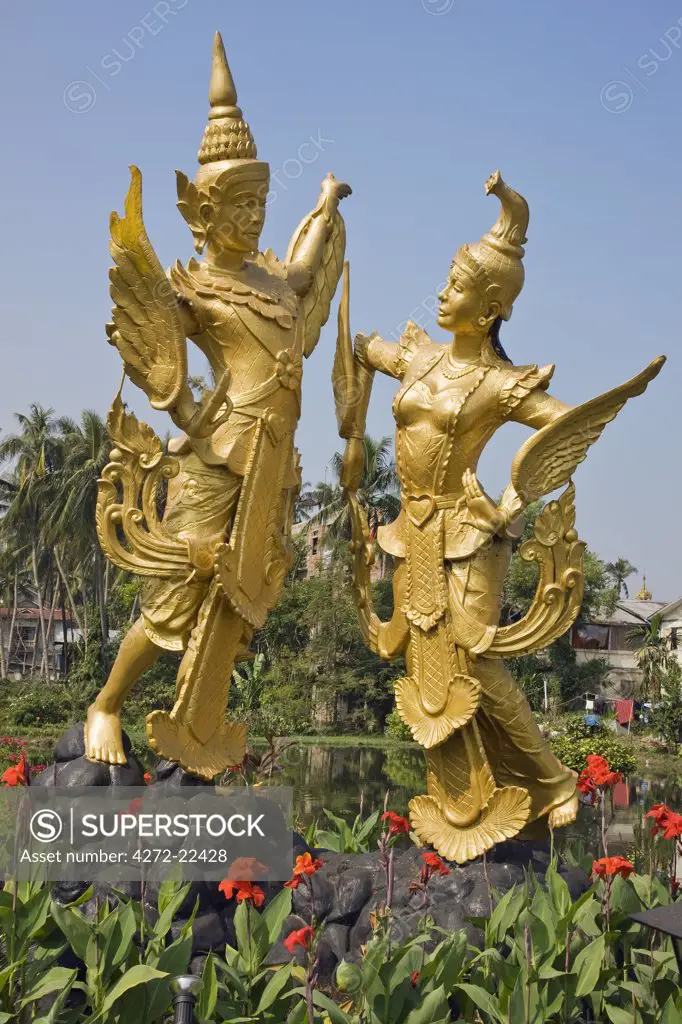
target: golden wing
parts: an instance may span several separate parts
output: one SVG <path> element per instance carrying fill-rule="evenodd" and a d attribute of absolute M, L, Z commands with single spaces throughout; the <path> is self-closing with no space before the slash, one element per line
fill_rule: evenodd
<path fill-rule="evenodd" d="M 110 221 L 110 252 L 115 264 L 110 271 L 110 293 L 114 303 L 112 324 L 106 325 L 110 342 L 116 346 L 123 360 L 126 372 L 132 381 L 146 393 L 155 409 L 167 409 L 173 406 L 186 383 L 187 371 L 186 341 L 177 300 L 146 233 L 142 215 L 142 181 L 139 169 L 131 165 L 131 182 L 125 201 L 125 214 L 123 218 L 113 211 Z"/>
<path fill-rule="evenodd" d="M 309 289 L 300 301 L 305 333 L 304 352 L 305 357 L 310 356 L 317 344 L 321 330 L 328 319 L 333 297 L 343 270 L 346 242 L 345 222 L 337 210 L 334 215 L 330 232 L 325 242 L 321 259 Z M 321 215 L 321 210 L 317 209 L 304 218 L 291 239 L 286 256 L 286 263 L 294 262 L 296 258 L 296 251 L 308 233 L 315 217 Z"/>
<path fill-rule="evenodd" d="M 520 447 L 513 460 L 511 474 L 512 484 L 526 505 L 568 483 L 578 465 L 585 459 L 588 449 L 601 435 L 604 428 L 618 413 L 629 399 L 644 392 L 649 383 L 658 375 L 665 361 L 665 356 L 658 356 L 644 370 L 629 381 L 606 393 L 570 410 L 545 427 L 539 430 Z"/>

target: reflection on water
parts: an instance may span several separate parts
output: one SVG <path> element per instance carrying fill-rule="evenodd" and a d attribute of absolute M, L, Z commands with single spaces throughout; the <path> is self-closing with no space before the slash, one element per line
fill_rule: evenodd
<path fill-rule="evenodd" d="M 350 746 L 338 747 L 326 744 L 295 743 L 288 747 L 278 759 L 283 768 L 280 780 L 294 789 L 294 804 L 298 820 L 305 825 L 321 816 L 324 807 L 339 815 L 352 818 L 358 813 L 362 796 L 365 815 L 383 806 L 386 790 L 390 790 L 389 807 L 397 813 L 405 814 L 409 800 L 416 793 L 425 791 L 425 773 L 423 756 L 420 750 L 407 745 L 393 745 L 386 748 L 363 746 Z"/>
<path fill-rule="evenodd" d="M 349 820 L 358 813 L 362 794 L 365 815 L 383 806 L 386 791 L 390 791 L 389 808 L 398 813 L 405 814 L 411 797 L 426 790 L 423 753 L 412 745 L 366 746 L 335 746 L 323 743 L 293 743 L 278 757 L 283 770 L 277 781 L 293 787 L 297 824 L 306 826 L 316 819 L 322 819 L 324 807 Z M 665 803 L 675 810 L 682 809 L 682 790 L 679 777 L 654 779 L 632 778 L 615 787 L 607 806 L 609 853 L 629 853 L 638 842 L 638 827 L 642 816 L 654 803 Z M 562 832 L 561 841 L 580 839 L 590 853 L 596 855 L 600 830 L 598 816 L 592 808 L 582 806 L 577 823 Z"/>

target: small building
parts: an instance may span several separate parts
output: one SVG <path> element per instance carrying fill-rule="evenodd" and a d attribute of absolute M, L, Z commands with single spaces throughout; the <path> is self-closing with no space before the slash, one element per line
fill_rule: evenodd
<path fill-rule="evenodd" d="M 293 524 L 292 533 L 294 541 L 302 540 L 303 552 L 296 575 L 297 579 L 304 580 L 314 578 L 331 565 L 332 555 L 331 547 L 325 543 L 327 528 L 325 524 L 314 521 L 305 521 Z M 387 564 L 386 557 L 381 557 L 381 552 L 377 549 L 377 556 L 370 570 L 370 576 L 373 581 L 381 579 L 385 576 Z"/>
<path fill-rule="evenodd" d="M 682 596 L 676 600 L 666 605 L 659 611 L 662 621 L 661 626 L 661 630 L 664 636 L 668 637 L 669 641 L 670 650 L 675 653 L 678 660 L 682 663 Z"/>
<path fill-rule="evenodd" d="M 589 621 L 579 621 L 572 626 L 569 635 L 571 645 L 575 649 L 578 662 L 584 662 L 599 658 L 606 660 L 610 666 L 609 683 L 615 693 L 631 696 L 641 684 L 642 679 L 636 652 L 636 641 L 629 636 L 633 630 L 646 625 L 657 615 L 661 617 L 661 634 L 669 638 L 670 648 L 682 664 L 682 597 L 673 602 L 654 601 L 645 584 L 634 599 L 623 599 L 618 601 L 612 614 L 596 616 Z"/>
<path fill-rule="evenodd" d="M 74 644 L 78 638 L 69 614 L 63 616 L 61 610 L 27 604 L 18 606 L 15 614 L 12 608 L 0 607 L 0 639 L 5 655 L 8 678 L 19 679 L 39 674 L 43 658 L 42 629 L 40 623 L 42 617 L 46 634 L 48 676 L 56 678 L 63 673 L 65 645 Z"/>
<path fill-rule="evenodd" d="M 331 550 L 324 546 L 324 541 L 326 525 L 315 522 L 305 521 L 293 524 L 292 533 L 295 542 L 299 538 L 302 542 L 302 555 L 300 559 L 296 577 L 303 580 L 312 578 L 318 575 L 323 569 L 328 568 L 331 562 Z"/>

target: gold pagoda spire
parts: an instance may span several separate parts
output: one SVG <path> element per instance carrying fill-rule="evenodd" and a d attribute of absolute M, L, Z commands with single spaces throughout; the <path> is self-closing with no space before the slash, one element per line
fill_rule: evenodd
<path fill-rule="evenodd" d="M 642 586 L 638 592 L 635 596 L 636 600 L 643 601 L 652 601 L 652 593 L 647 589 L 646 582 L 646 577 L 644 574 Z"/>

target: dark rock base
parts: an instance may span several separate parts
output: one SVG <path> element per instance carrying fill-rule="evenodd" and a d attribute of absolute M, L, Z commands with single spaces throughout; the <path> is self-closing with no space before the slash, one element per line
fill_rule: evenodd
<path fill-rule="evenodd" d="M 481 858 L 463 866 L 450 864 L 450 874 L 430 878 L 427 895 L 409 888 L 420 876 L 422 850 L 410 845 L 395 850 L 392 908 L 394 941 L 399 942 L 415 935 L 427 910 L 437 926 L 448 931 L 465 930 L 469 943 L 482 947 L 483 933 L 471 920 L 490 916 L 490 888 L 502 894 L 522 882 L 530 869 L 541 886 L 550 860 L 550 845 L 544 841 L 512 840 L 499 845 L 487 855 L 485 865 Z M 282 941 L 290 932 L 310 923 L 313 912 L 322 927 L 319 949 L 321 977 L 329 979 L 340 959 L 358 959 L 361 946 L 371 938 L 370 913 L 386 901 L 386 878 L 377 852 L 356 855 L 309 849 L 302 837 L 294 832 L 294 857 L 308 851 L 323 861 L 323 867 L 312 877 L 313 907 L 307 883 L 293 891 L 292 913 L 284 922 L 280 940 L 270 952 L 267 963 L 288 962 L 291 958 Z M 90 762 L 84 757 L 83 726 L 74 726 L 58 741 L 55 751 L 56 762 L 31 783 L 50 786 L 144 786 L 143 770 L 126 741 L 127 765 L 119 767 Z M 237 901 L 225 899 L 216 882 L 194 882 L 172 926 L 172 935 L 177 935 L 199 899 L 199 910 L 193 926 L 193 969 L 199 969 L 201 956 L 211 950 L 224 950 L 225 944 L 237 945 L 233 920 Z M 173 789 L 211 785 L 164 760 L 158 765 L 153 786 Z M 591 883 L 581 870 L 561 864 L 559 870 L 575 900 Z M 126 883 L 120 887 L 131 897 L 144 900 L 145 913 L 153 921 L 157 913 L 155 892 L 142 892 L 139 883 Z M 56 885 L 52 895 L 61 902 L 71 902 L 87 889 L 85 882 Z M 80 908 L 88 916 L 94 915 L 97 902 L 116 899 L 106 884 L 97 883 L 94 897 Z M 282 889 L 283 882 L 259 883 L 269 901 Z"/>

